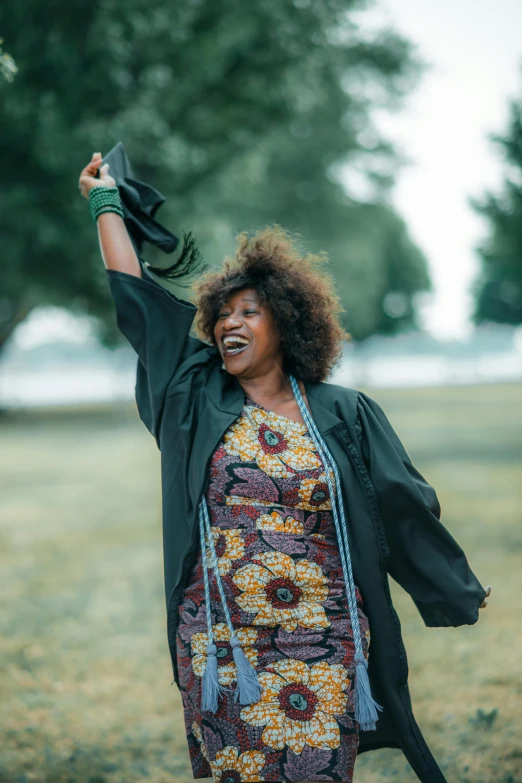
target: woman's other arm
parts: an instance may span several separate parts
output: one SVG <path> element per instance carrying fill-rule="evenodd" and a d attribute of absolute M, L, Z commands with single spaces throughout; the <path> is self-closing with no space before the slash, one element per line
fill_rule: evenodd
<path fill-rule="evenodd" d="M 102 257 L 106 269 L 122 272 L 142 278 L 141 266 L 130 239 L 123 219 L 117 214 L 113 212 L 106 212 L 99 216 L 97 222 L 98 235 Z M 94 187 L 115 187 L 115 181 L 108 173 L 109 167 L 106 163 L 103 167 L 101 153 L 94 153 L 90 162 L 81 172 L 79 182 L 81 194 L 88 199 L 90 190 Z M 100 169 L 100 177 L 96 179 L 96 173 Z"/>
<path fill-rule="evenodd" d="M 457 626 L 475 623 L 491 588 L 484 589 L 470 567 L 465 554 L 454 538 L 441 522 L 441 507 L 435 490 L 413 465 L 407 452 L 380 405 L 365 393 L 359 391 L 357 428 L 364 458 L 377 494 L 381 519 L 388 548 L 387 567 L 389 574 L 410 594 L 427 626 Z"/>

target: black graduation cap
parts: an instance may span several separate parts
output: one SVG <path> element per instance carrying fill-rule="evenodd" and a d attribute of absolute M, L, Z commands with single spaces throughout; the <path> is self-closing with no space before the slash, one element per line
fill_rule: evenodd
<path fill-rule="evenodd" d="M 159 191 L 149 184 L 135 178 L 128 156 L 121 140 L 103 158 L 103 164 L 109 164 L 109 173 L 114 179 L 119 190 L 124 214 L 124 220 L 128 233 L 137 255 L 141 256 L 143 244 L 148 242 L 168 254 L 178 251 L 176 260 L 169 266 L 164 268 L 147 265 L 149 269 L 159 276 L 179 283 L 180 279 L 204 271 L 205 267 L 199 250 L 192 232 L 185 233 L 182 245 L 180 239 L 155 220 L 155 214 L 166 199 Z"/>

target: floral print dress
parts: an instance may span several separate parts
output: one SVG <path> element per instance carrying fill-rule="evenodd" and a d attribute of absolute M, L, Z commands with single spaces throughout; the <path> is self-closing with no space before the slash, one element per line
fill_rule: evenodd
<path fill-rule="evenodd" d="M 206 497 L 212 525 L 211 530 L 232 622 L 247 658 L 256 669 L 263 693 L 257 703 L 244 707 L 234 700 L 236 669 L 229 641 L 230 637 L 214 579 L 210 573 L 213 627 L 217 649 L 219 682 L 229 690 L 220 698 L 217 713 L 201 712 L 201 683 L 206 664 L 207 637 L 201 552 L 192 571 L 179 608 L 177 656 L 187 735 L 194 778 L 212 778 L 214 783 L 253 783 L 259 781 L 307 781 L 314 780 L 351 782 L 359 738 L 354 712 L 354 645 L 346 593 L 324 468 L 306 426 L 263 408 L 247 397 L 240 418 L 230 427 L 213 456 Z M 367 657 L 370 635 L 360 593 L 356 591 L 364 653 Z"/>

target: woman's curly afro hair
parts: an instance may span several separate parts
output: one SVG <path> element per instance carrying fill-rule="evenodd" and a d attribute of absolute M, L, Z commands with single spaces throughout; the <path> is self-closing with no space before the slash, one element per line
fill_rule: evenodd
<path fill-rule="evenodd" d="M 196 319 L 196 331 L 202 339 L 215 345 L 214 328 L 221 308 L 233 292 L 243 288 L 254 288 L 263 302 L 270 306 L 283 343 L 285 371 L 302 380 L 324 381 L 340 358 L 343 339 L 351 339 L 339 322 L 341 307 L 330 277 L 324 268 L 327 258 L 326 253 L 302 255 L 294 238 L 278 225 L 266 227 L 250 237 L 246 231 L 237 236 L 237 248 L 235 256 L 226 258 L 221 271 L 208 271 L 195 286 L 196 304 L 198 308 Z"/>

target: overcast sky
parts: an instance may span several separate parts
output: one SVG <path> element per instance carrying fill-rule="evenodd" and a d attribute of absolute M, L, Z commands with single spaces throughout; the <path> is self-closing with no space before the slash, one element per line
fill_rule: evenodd
<path fill-rule="evenodd" d="M 431 65 L 400 115 L 381 117 L 378 124 L 415 163 L 403 169 L 393 198 L 398 210 L 408 223 L 413 238 L 428 257 L 436 294 L 422 310 L 423 325 L 438 336 L 463 337 L 469 332 L 471 303 L 469 287 L 479 267 L 473 248 L 485 234 L 485 223 L 467 204 L 467 196 L 480 196 L 484 189 L 497 187 L 504 172 L 496 147 L 487 140 L 487 133 L 504 131 L 507 122 L 509 97 L 522 97 L 522 0 L 379 0 L 375 15 L 385 20 L 418 45 L 420 53 Z"/>
<path fill-rule="evenodd" d="M 414 162 L 402 170 L 394 195 L 394 202 L 410 228 L 411 235 L 427 256 L 435 289 L 434 296 L 421 309 L 421 325 L 439 337 L 465 337 L 470 331 L 469 315 L 472 307 L 469 288 L 479 266 L 473 248 L 485 234 L 485 225 L 467 204 L 467 196 L 480 196 L 486 187 L 495 188 L 501 181 L 502 163 L 486 134 L 503 131 L 506 127 L 508 98 L 522 95 L 522 0 L 377 0 L 375 8 L 363 16 L 374 24 L 388 22 L 418 45 L 420 55 L 432 65 L 399 114 L 378 116 L 378 125 Z M 18 329 L 15 342 L 27 346 L 53 337 L 84 336 L 81 325 L 62 312 L 54 310 L 35 315 Z"/>

